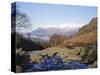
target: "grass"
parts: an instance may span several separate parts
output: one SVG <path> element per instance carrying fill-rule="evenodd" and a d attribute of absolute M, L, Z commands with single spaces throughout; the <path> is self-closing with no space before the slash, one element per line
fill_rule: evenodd
<path fill-rule="evenodd" d="M 81 59 L 81 57 L 77 55 L 77 54 L 81 52 L 80 48 L 76 47 L 76 48 L 70 50 L 70 49 L 62 47 L 51 47 L 46 49 L 45 49 L 41 51 L 33 51 L 29 52 L 30 56 L 31 56 L 30 59 L 34 62 L 35 61 L 36 62 L 40 62 L 40 59 L 43 57 L 40 55 L 44 55 L 49 54 L 47 55 L 51 56 L 55 53 L 57 52 L 59 54 L 56 54 L 62 58 L 64 62 L 69 62 L 67 61 L 75 60 L 80 61 Z"/>

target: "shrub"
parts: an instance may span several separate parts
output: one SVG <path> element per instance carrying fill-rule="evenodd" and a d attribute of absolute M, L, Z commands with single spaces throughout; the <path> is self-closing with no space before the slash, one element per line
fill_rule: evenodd
<path fill-rule="evenodd" d="M 96 60 L 97 62 L 97 49 L 96 45 L 87 45 L 89 46 L 84 46 L 81 56 L 82 57 L 82 61 L 87 64 L 93 64 Z"/>

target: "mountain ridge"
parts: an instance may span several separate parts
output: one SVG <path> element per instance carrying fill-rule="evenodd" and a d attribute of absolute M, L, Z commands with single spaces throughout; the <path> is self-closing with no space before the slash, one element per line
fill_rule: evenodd
<path fill-rule="evenodd" d="M 75 35 L 78 35 L 88 33 L 94 31 L 98 30 L 97 29 L 97 17 L 96 17 L 92 19 L 89 23 L 85 25 L 81 28 L 79 30 L 77 34 Z"/>
<path fill-rule="evenodd" d="M 29 33 L 31 37 L 37 36 L 38 37 L 50 37 L 55 34 L 61 35 L 64 36 L 72 36 L 76 34 L 79 28 L 66 28 L 68 27 L 64 28 L 51 28 L 53 27 L 45 28 L 40 27 L 38 28 L 33 31 Z"/>

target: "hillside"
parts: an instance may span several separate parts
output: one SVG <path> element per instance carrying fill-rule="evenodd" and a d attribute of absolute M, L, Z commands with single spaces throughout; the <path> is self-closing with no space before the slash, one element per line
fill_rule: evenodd
<path fill-rule="evenodd" d="M 88 24 L 79 29 L 79 30 L 75 36 L 66 41 L 65 40 L 65 45 L 69 47 L 82 46 L 87 45 L 96 44 L 97 42 L 97 18 L 93 18 Z"/>
<path fill-rule="evenodd" d="M 86 33 L 97 31 L 97 18 L 93 18 L 88 24 L 79 29 L 78 33 L 75 35 L 82 35 L 80 34 L 84 35 L 82 34 L 88 34 Z"/>

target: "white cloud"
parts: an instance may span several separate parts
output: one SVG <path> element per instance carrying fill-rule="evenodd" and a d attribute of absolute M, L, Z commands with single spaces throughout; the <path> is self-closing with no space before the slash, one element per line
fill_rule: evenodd
<path fill-rule="evenodd" d="M 33 29 L 35 29 L 39 27 L 46 28 L 52 27 L 53 28 L 66 28 L 64 27 L 72 28 L 81 27 L 85 25 L 85 24 L 73 23 L 60 23 L 62 24 L 58 24 L 48 25 L 36 25 L 38 26 L 34 25 L 36 26 L 33 25 Z"/>

